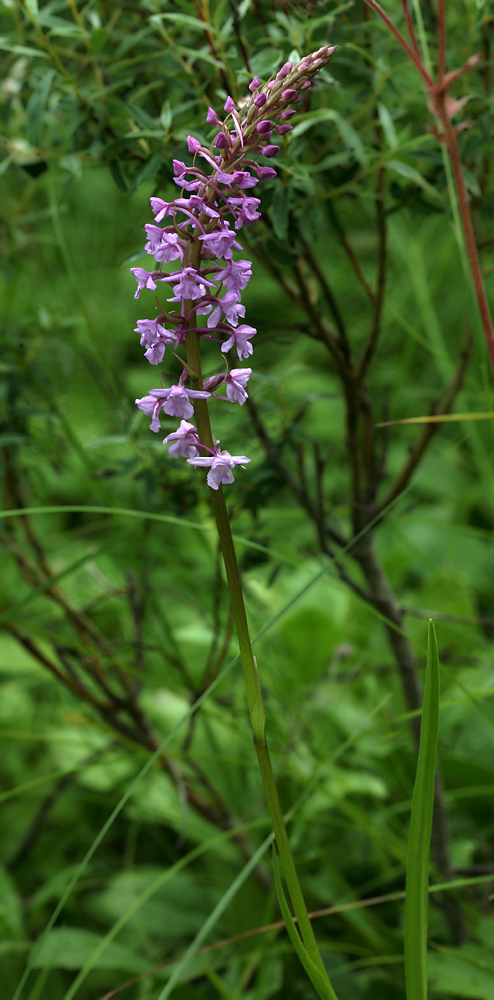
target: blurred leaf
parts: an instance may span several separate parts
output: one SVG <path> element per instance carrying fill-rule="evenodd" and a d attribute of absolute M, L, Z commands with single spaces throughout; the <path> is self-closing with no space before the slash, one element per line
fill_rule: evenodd
<path fill-rule="evenodd" d="M 427 946 L 429 859 L 433 809 L 439 717 L 439 663 L 437 642 L 433 623 L 429 619 L 427 665 L 418 757 L 409 829 L 406 875 L 405 924 L 404 938 L 405 946 L 405 968 L 407 1000 L 427 1000 Z"/>
<path fill-rule="evenodd" d="M 478 1000 L 494 1000 L 494 964 L 491 950 L 478 945 L 467 943 L 460 949 L 442 949 L 438 952 L 430 952 L 428 958 L 428 969 L 431 986 L 435 991 L 453 996 Z"/>
<path fill-rule="evenodd" d="M 152 156 L 137 175 L 134 180 L 130 185 L 126 193 L 130 197 L 138 188 L 144 182 L 152 179 L 158 172 L 164 160 L 164 154 L 160 151 Z"/>
<path fill-rule="evenodd" d="M 64 927 L 53 929 L 43 943 L 33 963 L 33 968 L 42 968 L 46 967 L 73 970 L 79 970 L 101 940 L 101 936 L 93 932 L 80 927 Z M 117 970 L 135 975 L 147 971 L 150 967 L 149 963 L 141 957 L 133 953 L 129 946 L 116 943 L 111 943 L 96 962 L 96 968 Z"/>
<path fill-rule="evenodd" d="M 94 28 L 91 32 L 91 52 L 95 54 L 99 53 L 106 46 L 109 39 L 108 31 L 104 28 Z"/>
<path fill-rule="evenodd" d="M 290 189 L 285 185 L 280 184 L 275 189 L 272 205 L 272 213 L 273 227 L 275 234 L 280 241 L 286 241 L 288 233 L 289 215 Z"/>
<path fill-rule="evenodd" d="M 54 70 L 49 70 L 43 77 L 38 87 L 32 94 L 28 102 L 26 110 L 26 120 L 27 136 L 30 143 L 35 147 L 41 147 L 43 131 L 43 118 L 50 90 L 56 74 Z"/>
<path fill-rule="evenodd" d="M 115 157 L 109 160 L 109 168 L 114 181 L 118 189 L 127 195 L 128 189 L 128 184 L 126 179 L 119 159 Z"/>

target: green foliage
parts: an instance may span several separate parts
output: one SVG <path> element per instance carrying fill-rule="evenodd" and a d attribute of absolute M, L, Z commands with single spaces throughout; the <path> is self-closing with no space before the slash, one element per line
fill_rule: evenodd
<path fill-rule="evenodd" d="M 4 0 L 1 5 L 2 221 L 0 441 L 5 508 L 53 508 L 0 521 L 0 737 L 1 741 L 0 1000 L 12 1000 L 28 960 L 34 968 L 21 998 L 96 1000 L 137 976 L 121 996 L 253 1000 L 314 998 L 309 980 L 280 929 L 223 943 L 279 919 L 268 852 L 270 838 L 211 515 L 201 477 L 169 457 L 132 403 L 156 382 L 132 331 L 145 309 L 134 301 L 130 265 L 141 260 L 149 195 L 172 196 L 171 158 L 183 158 L 189 132 L 211 141 L 204 115 L 209 104 L 220 110 L 228 93 L 240 100 L 252 75 L 269 76 L 286 58 L 296 59 L 331 38 L 339 51 L 303 106 L 279 162 L 279 179 L 262 187 L 262 222 L 241 235 L 255 272 L 245 296 L 246 319 L 260 330 L 249 392 L 286 468 L 314 502 L 323 495 L 325 523 L 349 537 L 355 512 L 351 498 L 344 391 L 300 293 L 300 281 L 316 316 L 338 325 L 331 299 L 357 352 L 367 341 L 378 262 L 378 179 L 384 175 L 388 271 L 380 344 L 367 380 L 373 423 L 427 414 L 451 382 L 471 310 L 439 143 L 432 134 L 421 83 L 395 43 L 361 4 L 336 4 L 287 17 L 268 1 L 82 3 Z M 215 413 L 215 433 L 254 459 L 228 495 L 259 668 L 268 712 L 268 736 L 298 869 L 312 911 L 385 896 L 383 903 L 339 910 L 313 922 L 339 1000 L 404 1000 L 403 890 L 415 761 L 410 722 L 381 611 L 341 579 L 312 519 L 262 445 L 246 407 Z M 443 426 L 389 516 L 375 532 L 376 549 L 401 607 L 420 673 L 425 665 L 427 618 L 436 620 L 442 679 L 438 750 L 449 812 L 452 874 L 475 878 L 479 865 L 493 870 L 494 775 L 492 422 L 463 422 Z M 475 123 L 459 137 L 488 290 L 492 281 L 492 127 L 489 70 L 492 22 L 487 4 L 448 5 L 448 63 L 453 68 L 480 49 L 487 60 L 455 83 L 455 97 L 470 96 L 465 115 Z M 429 996 L 492 998 L 492 930 L 488 881 L 454 890 L 471 938 L 455 945 L 442 908 L 429 906 Z M 375 430 L 375 452 L 385 461 L 377 498 L 384 500 L 422 430 L 403 425 Z M 483 346 L 478 339 L 454 407 L 458 413 L 494 410 Z M 98 669 L 122 700 L 132 691 L 143 715 L 98 710 Z M 339 551 L 344 572 L 361 590 L 368 586 L 351 552 Z M 436 22 L 424 3 L 424 29 L 433 53 Z M 395 0 L 386 7 L 403 29 L 402 6 Z M 321 266 L 326 286 L 310 267 L 310 250 Z"/>

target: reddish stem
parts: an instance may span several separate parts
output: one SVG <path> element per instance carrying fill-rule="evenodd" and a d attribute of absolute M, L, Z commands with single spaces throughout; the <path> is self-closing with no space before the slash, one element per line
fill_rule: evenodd
<path fill-rule="evenodd" d="M 427 71 L 423 63 L 419 53 L 414 51 L 410 46 L 384 10 L 376 0 L 364 0 L 378 15 L 384 22 L 407 53 L 409 57 L 416 66 L 428 88 L 433 87 L 434 82 Z"/>
<path fill-rule="evenodd" d="M 469 207 L 467 191 L 463 175 L 461 158 L 457 134 L 446 112 L 444 94 L 437 97 L 437 104 L 441 118 L 447 147 L 452 165 L 466 246 L 474 287 L 492 366 L 494 369 L 494 329 L 484 284 L 481 265 L 479 259 L 472 220 Z"/>
<path fill-rule="evenodd" d="M 438 0 L 438 87 L 443 84 L 446 68 L 446 35 L 445 12 L 445 4 L 444 0 Z"/>
<path fill-rule="evenodd" d="M 475 292 L 492 367 L 494 368 L 494 330 L 480 265 L 463 173 L 457 133 L 448 116 L 446 108 L 446 88 L 454 78 L 478 61 L 478 57 L 472 57 L 461 70 L 445 75 L 446 40 L 445 21 L 445 0 L 438 0 L 438 83 L 434 82 L 427 72 L 420 57 L 413 51 L 381 6 L 374 0 L 364 0 L 380 17 L 397 39 L 419 71 L 429 92 L 433 95 L 443 128 L 444 138 L 451 161 L 468 258 Z"/>
<path fill-rule="evenodd" d="M 408 0 L 402 0 L 402 4 L 404 15 L 406 20 L 407 26 L 413 49 L 419 59 L 421 59 L 420 51 L 418 45 L 416 38 L 412 20 L 408 4 Z"/>

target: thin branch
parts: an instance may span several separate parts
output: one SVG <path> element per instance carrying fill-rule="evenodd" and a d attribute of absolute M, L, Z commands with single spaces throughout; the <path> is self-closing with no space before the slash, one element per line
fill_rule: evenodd
<path fill-rule="evenodd" d="M 439 423 L 424 424 L 424 425 L 404 467 L 397 477 L 379 506 L 378 513 L 380 513 L 403 491 L 424 454 L 434 435 L 440 427 Z M 431 415 L 443 415 L 449 412 L 457 395 L 461 388 L 472 349 L 472 340 L 471 331 L 468 330 L 466 339 L 462 348 L 458 365 L 452 383 L 445 393 L 439 407 L 433 409 Z"/>
<path fill-rule="evenodd" d="M 438 86 L 442 87 L 446 71 L 446 35 L 445 12 L 445 5 L 444 0 L 438 0 L 438 66 L 437 70 L 438 80 Z"/>
<path fill-rule="evenodd" d="M 304 250 L 304 254 L 306 259 L 314 273 L 317 277 L 322 289 L 323 294 L 330 309 L 335 323 L 340 336 L 340 345 L 349 361 L 350 355 L 350 347 L 345 324 L 336 300 L 314 252 L 301 233 L 299 231 L 299 238 Z"/>
<path fill-rule="evenodd" d="M 387 227 L 385 213 L 385 193 L 386 171 L 383 166 L 378 173 L 378 186 L 376 202 L 377 215 L 378 251 L 377 287 L 373 302 L 373 311 L 371 327 L 367 344 L 364 349 L 358 370 L 358 379 L 362 381 L 366 373 L 375 351 L 381 330 L 382 313 L 384 302 L 385 287 L 387 264 Z"/>
<path fill-rule="evenodd" d="M 383 9 L 376 0 L 363 0 L 371 9 L 375 11 L 384 22 L 407 53 L 409 57 L 416 67 L 421 75 L 427 87 L 431 88 L 434 82 L 427 71 L 422 61 L 420 54 L 417 54 L 408 44 L 403 36 Z"/>
<path fill-rule="evenodd" d="M 416 54 L 419 59 L 421 58 L 421 54 L 416 38 L 413 24 L 407 0 L 402 0 L 402 5 L 412 46 Z"/>

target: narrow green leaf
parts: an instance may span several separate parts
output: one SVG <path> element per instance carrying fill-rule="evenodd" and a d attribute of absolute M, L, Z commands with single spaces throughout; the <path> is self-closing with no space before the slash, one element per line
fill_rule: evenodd
<path fill-rule="evenodd" d="M 48 53 L 42 50 L 16 44 L 12 44 L 4 37 L 0 37 L 0 50 L 30 57 L 49 58 Z"/>
<path fill-rule="evenodd" d="M 298 933 L 284 895 L 276 849 L 273 847 L 272 857 L 276 891 L 282 915 L 291 944 L 321 1000 L 338 1000 L 331 986 L 311 959 Z"/>
<path fill-rule="evenodd" d="M 286 241 L 288 235 L 289 213 L 289 189 L 287 186 L 278 184 L 275 190 L 272 206 L 272 214 L 273 228 L 276 236 L 282 241 Z"/>
<path fill-rule="evenodd" d="M 111 174 L 116 185 L 123 193 L 127 193 L 128 187 L 120 162 L 118 158 L 114 158 L 109 161 L 109 166 Z"/>
<path fill-rule="evenodd" d="M 162 150 L 155 153 L 143 167 L 136 176 L 128 189 L 127 194 L 129 198 L 138 188 L 141 184 L 148 180 L 151 180 L 158 172 L 164 160 L 164 156 Z"/>
<path fill-rule="evenodd" d="M 48 70 L 45 74 L 42 80 L 29 99 L 26 110 L 26 127 L 27 137 L 30 144 L 35 147 L 40 147 L 43 133 L 43 119 L 49 94 L 55 75 L 55 70 Z"/>
<path fill-rule="evenodd" d="M 439 717 L 439 666 L 437 640 L 433 622 L 429 619 L 427 666 L 419 750 L 410 821 L 406 882 L 404 947 L 407 1000 L 427 1000 L 427 952 L 429 855 L 432 820 Z"/>

